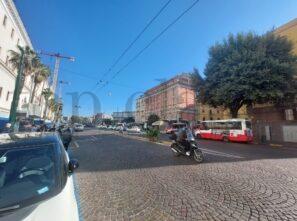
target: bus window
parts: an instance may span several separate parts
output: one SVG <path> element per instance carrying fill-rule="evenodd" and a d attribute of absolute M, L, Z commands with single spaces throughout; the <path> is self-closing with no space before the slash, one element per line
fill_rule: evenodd
<path fill-rule="evenodd" d="M 248 129 L 252 129 L 252 125 L 250 121 L 245 121 L 246 127 Z"/>
<path fill-rule="evenodd" d="M 241 122 L 232 122 L 231 121 L 232 125 L 230 129 L 237 130 L 241 130 L 242 129 L 242 125 Z"/>
<path fill-rule="evenodd" d="M 208 130 L 207 123 L 206 122 L 202 122 L 201 126 L 200 127 L 201 130 Z"/>

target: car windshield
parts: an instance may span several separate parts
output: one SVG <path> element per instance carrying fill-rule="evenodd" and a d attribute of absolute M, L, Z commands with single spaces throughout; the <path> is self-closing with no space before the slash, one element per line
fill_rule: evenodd
<path fill-rule="evenodd" d="M 44 121 L 42 120 L 34 120 L 34 125 L 40 125 L 44 124 Z"/>
<path fill-rule="evenodd" d="M 7 207 L 16 206 L 20 207 L 24 204 L 28 204 L 35 199 L 53 190 L 57 185 L 56 170 L 54 148 L 53 144 L 49 144 L 45 145 L 42 145 L 9 149 L 0 147 L 0 211 Z"/>

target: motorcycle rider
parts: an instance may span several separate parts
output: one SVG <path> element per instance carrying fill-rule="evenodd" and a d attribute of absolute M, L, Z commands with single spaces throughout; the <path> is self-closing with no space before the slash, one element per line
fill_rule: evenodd
<path fill-rule="evenodd" d="M 183 147 L 185 151 L 187 156 L 190 156 L 190 144 L 187 139 L 187 128 L 182 128 L 178 131 L 177 138 L 177 142 Z"/>

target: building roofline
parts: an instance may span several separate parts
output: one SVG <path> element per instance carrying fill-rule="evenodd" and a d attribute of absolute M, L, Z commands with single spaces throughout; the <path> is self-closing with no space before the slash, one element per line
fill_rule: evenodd
<path fill-rule="evenodd" d="M 274 32 L 278 34 L 280 34 L 285 31 L 292 28 L 292 27 L 297 26 L 297 18 L 294 19 L 282 25 L 277 28 L 276 28 Z"/>
<path fill-rule="evenodd" d="M 9 11 L 13 17 L 14 21 L 18 28 L 22 36 L 28 45 L 29 47 L 33 49 L 33 46 L 28 34 L 24 25 L 21 19 L 17 9 L 13 1 L 11 0 L 4 0 L 5 5 L 6 4 Z"/>
<path fill-rule="evenodd" d="M 155 86 L 154 86 L 151 88 L 145 91 L 144 94 L 145 94 L 155 89 L 157 89 L 157 88 L 167 84 L 175 79 L 179 78 L 183 76 L 189 76 L 189 73 L 184 73 L 176 75 L 168 80 L 165 81 Z"/>

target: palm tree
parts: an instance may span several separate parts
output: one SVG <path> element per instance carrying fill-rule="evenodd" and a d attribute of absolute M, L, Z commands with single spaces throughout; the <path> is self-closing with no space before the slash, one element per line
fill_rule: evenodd
<path fill-rule="evenodd" d="M 38 62 L 39 58 L 33 50 L 28 46 L 23 47 L 19 46 L 17 46 L 17 47 L 19 51 L 17 52 L 13 50 L 10 50 L 10 57 L 9 61 L 14 69 L 20 68 L 19 67 L 21 59 L 21 52 L 24 52 L 23 65 L 23 75 L 26 76 L 30 75 L 34 71 L 32 71 L 34 64 L 34 63 Z"/>
<path fill-rule="evenodd" d="M 35 53 L 31 48 L 27 46 L 25 47 L 17 46 L 19 51 L 20 52 L 18 52 L 11 50 L 9 51 L 11 56 L 10 57 L 9 61 L 13 69 L 18 69 L 18 74 L 16 80 L 16 84 L 14 91 L 14 95 L 13 100 L 11 104 L 10 117 L 9 116 L 10 121 L 14 124 L 16 119 L 16 110 L 18 106 L 19 102 L 20 93 L 21 93 L 24 86 L 25 77 L 31 74 L 32 72 L 32 65 L 38 58 Z"/>
<path fill-rule="evenodd" d="M 55 116 L 54 121 L 56 122 L 60 116 L 62 108 L 62 103 L 57 101 L 53 98 L 52 97 L 49 101 L 49 106 L 51 110 L 51 111 L 55 113 Z"/>
<path fill-rule="evenodd" d="M 38 62 L 40 60 L 39 59 L 35 52 L 28 46 L 23 47 L 19 46 L 17 46 L 17 47 L 19 51 L 10 50 L 9 53 L 10 53 L 10 57 L 9 61 L 12 66 L 13 69 L 18 69 L 20 66 L 21 59 L 22 55 L 22 51 L 24 55 L 23 58 L 23 71 L 21 74 L 21 80 L 19 86 L 19 91 L 21 94 L 24 85 L 25 77 L 31 75 L 33 71 L 34 64 Z"/>
<path fill-rule="evenodd" d="M 50 75 L 50 71 L 49 67 L 48 67 L 44 65 L 39 62 L 37 62 L 36 65 L 34 72 L 34 84 L 30 100 L 30 103 L 33 103 L 36 91 L 37 85 L 38 85 L 42 82 L 46 80 Z"/>
<path fill-rule="evenodd" d="M 49 100 L 53 94 L 53 93 L 50 88 L 47 88 L 43 90 L 42 93 L 43 98 L 44 96 L 45 102 L 45 106 L 43 115 L 44 119 L 46 118 L 47 114 L 47 110 L 49 106 L 49 101 L 51 100 Z"/>

